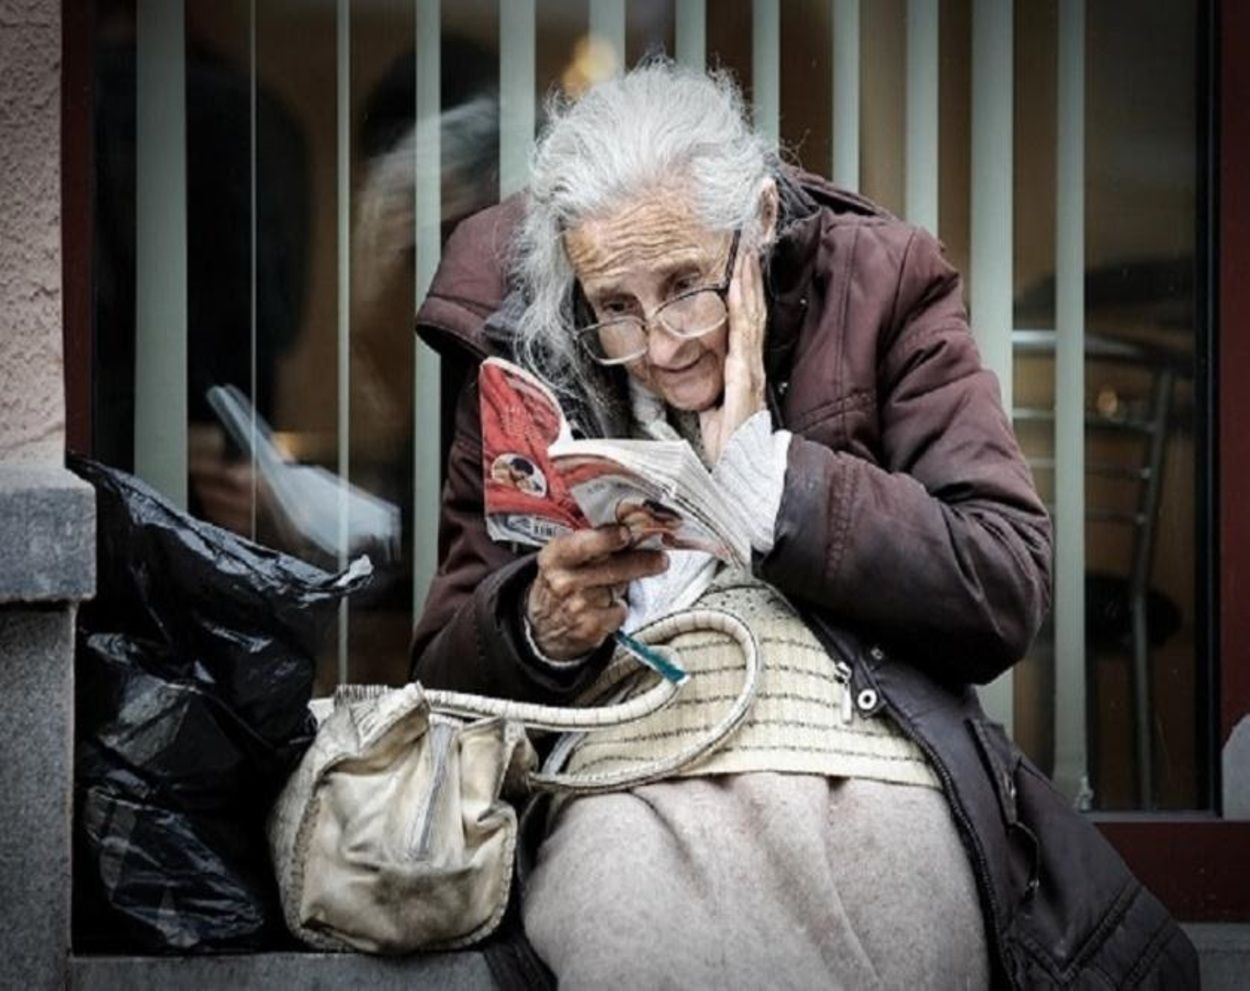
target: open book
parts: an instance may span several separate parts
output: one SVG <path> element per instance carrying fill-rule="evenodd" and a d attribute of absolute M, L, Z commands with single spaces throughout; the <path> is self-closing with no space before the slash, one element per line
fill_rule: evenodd
<path fill-rule="evenodd" d="M 631 528 L 635 547 L 700 549 L 741 567 L 749 566 L 750 546 L 735 508 L 726 499 L 688 442 L 623 439 L 576 439 L 554 395 L 539 379 L 511 362 L 491 357 L 482 364 L 478 375 L 483 436 L 484 501 L 488 532 L 493 539 L 535 545 L 572 530 L 616 522 Z"/>

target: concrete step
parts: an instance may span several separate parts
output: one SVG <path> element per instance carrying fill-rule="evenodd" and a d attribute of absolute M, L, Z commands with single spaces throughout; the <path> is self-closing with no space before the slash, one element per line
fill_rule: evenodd
<path fill-rule="evenodd" d="M 164 991 L 261 991 L 341 988 L 356 991 L 411 991 L 422 988 L 436 988 L 440 991 L 479 991 L 496 987 L 483 953 L 468 951 L 397 959 L 348 954 L 286 952 L 185 957 L 140 957 L 78 956 L 71 958 L 69 988 L 84 991 L 138 991 L 149 988 Z"/>
<path fill-rule="evenodd" d="M 1187 924 L 1183 926 L 1199 953 L 1203 991 L 1247 991 L 1250 987 L 1250 923 L 1208 923 L 1204 924 Z"/>

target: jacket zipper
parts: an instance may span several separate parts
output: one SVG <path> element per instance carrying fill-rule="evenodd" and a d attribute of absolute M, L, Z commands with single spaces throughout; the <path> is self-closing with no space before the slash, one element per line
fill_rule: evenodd
<path fill-rule="evenodd" d="M 412 858 L 416 860 L 427 860 L 433 831 L 433 824 L 447 778 L 448 753 L 456 728 L 442 721 L 432 722 L 429 728 L 430 743 L 434 763 L 430 787 L 411 831 L 408 845 Z"/>
<path fill-rule="evenodd" d="M 839 674 L 839 681 L 843 669 L 853 677 L 858 675 L 871 684 L 878 697 L 904 732 L 924 753 L 940 779 L 952 813 L 966 836 L 972 838 L 967 847 L 971 851 L 974 868 L 981 882 L 991 909 L 995 948 L 1008 982 L 1014 987 L 1018 987 L 1004 957 L 1001 937 L 998 932 L 1000 909 L 994 890 L 991 873 L 970 818 L 956 799 L 953 777 L 932 746 L 916 731 L 914 726 L 884 695 L 863 662 L 856 664 L 853 669 L 843 658 L 843 653 L 826 633 L 823 622 L 817 617 L 812 617 L 815 621 L 807 625 L 815 628 L 826 650 L 834 659 L 835 669 Z M 845 697 L 848 704 L 853 688 L 848 684 Z"/>
<path fill-rule="evenodd" d="M 841 720 L 844 726 L 850 724 L 853 717 L 853 706 L 852 697 L 853 693 L 852 680 L 853 673 L 849 665 L 839 658 L 834 658 L 834 665 L 835 678 L 842 685 L 841 712 Z"/>
<path fill-rule="evenodd" d="M 953 777 L 943 762 L 939 760 L 933 747 L 915 731 L 914 726 L 891 704 L 888 709 L 896 722 L 916 745 L 920 747 L 937 773 L 943 785 L 952 813 L 972 841 L 969 845 L 973 855 L 975 869 L 979 872 L 993 916 L 993 928 L 997 931 L 1000 912 L 988 864 L 981 848 L 979 840 L 970 820 L 961 803 L 955 800 Z M 1001 939 L 995 931 L 998 954 L 1008 980 L 1014 988 L 1016 984 L 1003 956 Z"/>

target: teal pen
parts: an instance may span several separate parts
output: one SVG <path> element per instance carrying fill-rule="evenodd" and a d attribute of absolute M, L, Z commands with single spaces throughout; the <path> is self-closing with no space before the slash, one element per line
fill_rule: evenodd
<path fill-rule="evenodd" d="M 628 651 L 667 680 L 679 686 L 684 684 L 689 678 L 689 674 L 681 667 L 665 658 L 662 654 L 625 633 L 618 630 L 614 635 L 615 640 Z"/>

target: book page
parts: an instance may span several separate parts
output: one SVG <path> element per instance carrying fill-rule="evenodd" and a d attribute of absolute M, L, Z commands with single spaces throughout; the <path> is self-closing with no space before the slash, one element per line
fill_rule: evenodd
<path fill-rule="evenodd" d="M 633 535 L 633 545 L 639 547 L 701 550 L 725 560 L 741 563 L 740 550 L 718 536 L 676 492 L 666 490 L 644 476 L 604 457 L 562 455 L 555 459 L 555 469 L 570 489 L 578 504 L 592 525 L 615 523 L 627 526 Z"/>

